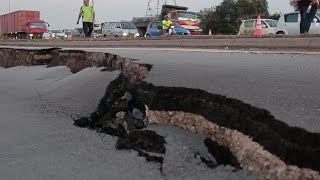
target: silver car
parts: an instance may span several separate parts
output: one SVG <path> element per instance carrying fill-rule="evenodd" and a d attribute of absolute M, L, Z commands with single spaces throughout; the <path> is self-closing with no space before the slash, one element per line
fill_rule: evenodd
<path fill-rule="evenodd" d="M 276 34 L 283 34 L 296 35 L 300 34 L 300 13 L 297 11 L 295 12 L 284 14 L 280 17 L 278 23 L 277 30 Z M 319 34 L 320 32 L 320 14 L 318 11 L 312 23 L 311 24 L 309 32 L 311 34 Z"/>
<path fill-rule="evenodd" d="M 68 37 L 62 30 L 54 29 L 51 30 L 52 38 L 59 38 L 63 39 Z"/>
<path fill-rule="evenodd" d="M 240 26 L 238 35 L 254 35 L 256 29 L 256 25 L 258 20 L 256 19 L 251 19 L 247 20 L 242 20 L 242 24 Z M 276 33 L 277 25 L 278 21 L 271 19 L 261 19 L 262 30 L 262 34 L 265 35 L 272 35 Z"/>
<path fill-rule="evenodd" d="M 135 37 L 139 37 L 140 35 L 137 28 L 133 22 L 129 21 L 122 21 L 118 22 L 105 22 L 103 26 L 102 27 L 102 35 L 105 37 L 126 37 L 132 36 Z"/>

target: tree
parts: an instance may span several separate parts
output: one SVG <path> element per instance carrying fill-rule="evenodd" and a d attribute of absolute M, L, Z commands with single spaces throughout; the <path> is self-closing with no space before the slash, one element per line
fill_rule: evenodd
<path fill-rule="evenodd" d="M 215 11 L 215 7 L 210 7 L 212 8 L 205 8 L 205 9 L 200 11 L 201 22 L 202 28 L 203 29 L 205 34 L 207 34 L 209 30 L 210 29 L 214 29 L 216 32 L 219 28 L 220 29 L 216 12 Z"/>
<path fill-rule="evenodd" d="M 216 7 L 217 21 L 221 22 L 220 23 L 220 29 L 221 27 L 220 33 L 226 34 L 227 33 L 235 33 L 237 30 L 237 17 L 238 19 L 237 10 L 237 1 L 233 0 L 224 0 L 221 4 Z"/>
<path fill-rule="evenodd" d="M 299 10 L 298 9 L 298 8 L 297 4 L 294 4 L 292 0 L 289 0 L 290 5 L 294 8 L 295 11 Z"/>
<path fill-rule="evenodd" d="M 236 34 L 241 23 L 241 20 L 246 19 L 256 18 L 258 14 L 265 18 L 270 17 L 268 10 L 268 4 L 267 0 L 224 0 L 217 6 L 205 9 L 200 12 L 202 19 L 203 28 L 205 33 L 207 33 L 209 29 L 213 29 L 216 34 Z"/>
<path fill-rule="evenodd" d="M 281 14 L 276 12 L 277 13 L 271 14 L 267 17 L 265 18 L 270 19 L 278 20 L 280 18 Z"/>

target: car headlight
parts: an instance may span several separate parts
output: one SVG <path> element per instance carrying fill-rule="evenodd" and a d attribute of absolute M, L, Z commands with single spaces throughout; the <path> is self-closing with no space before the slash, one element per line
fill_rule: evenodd
<path fill-rule="evenodd" d="M 171 25 L 171 29 L 174 29 L 176 27 L 172 26 Z"/>
<path fill-rule="evenodd" d="M 65 35 L 64 37 L 67 38 L 69 36 Z"/>
<path fill-rule="evenodd" d="M 123 33 L 123 36 L 128 36 L 128 33 Z"/>
<path fill-rule="evenodd" d="M 139 37 L 141 35 L 139 33 L 135 33 L 134 35 L 135 37 Z"/>
<path fill-rule="evenodd" d="M 30 37 L 33 37 L 33 34 L 29 34 Z"/>

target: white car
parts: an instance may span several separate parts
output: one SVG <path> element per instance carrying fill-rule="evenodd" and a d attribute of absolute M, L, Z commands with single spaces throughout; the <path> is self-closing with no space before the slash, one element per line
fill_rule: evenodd
<path fill-rule="evenodd" d="M 140 35 L 136 26 L 132 21 L 120 21 L 116 22 L 105 22 L 103 26 L 102 27 L 102 35 L 105 37 L 117 37 L 115 38 L 123 37 L 127 37 L 131 36 L 135 37 L 139 37 Z"/>
<path fill-rule="evenodd" d="M 54 30 L 47 30 L 43 35 L 43 39 L 52 39 L 59 38 L 63 39 L 68 37 L 62 30 L 58 30 L 52 29 Z"/>
<path fill-rule="evenodd" d="M 44 32 L 44 35 L 43 33 L 42 39 L 52 39 L 53 37 L 52 36 L 52 32 L 50 30 L 46 30 L 48 31 Z"/>
<path fill-rule="evenodd" d="M 300 34 L 300 14 L 297 10 L 296 12 L 289 13 L 281 15 L 278 22 L 277 30 L 276 34 L 283 34 L 296 35 Z M 312 23 L 311 24 L 309 32 L 311 34 L 319 34 L 320 32 L 320 12 L 317 12 L 317 13 Z"/>
<path fill-rule="evenodd" d="M 68 37 L 62 30 L 52 29 L 51 31 L 53 39 L 54 38 L 62 38 L 63 39 Z"/>
<path fill-rule="evenodd" d="M 241 25 L 239 29 L 239 34 L 237 35 L 254 35 L 256 28 L 257 19 L 250 19 L 248 20 L 243 20 Z M 262 29 L 262 34 L 265 35 L 276 34 L 277 25 L 278 21 L 277 20 L 269 19 L 261 19 Z"/>

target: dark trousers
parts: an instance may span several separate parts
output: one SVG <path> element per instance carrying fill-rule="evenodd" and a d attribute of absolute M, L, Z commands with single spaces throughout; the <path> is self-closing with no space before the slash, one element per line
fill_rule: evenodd
<path fill-rule="evenodd" d="M 162 31 L 162 35 L 166 35 L 165 34 L 169 33 L 169 28 L 167 29 L 163 29 Z"/>
<path fill-rule="evenodd" d="M 301 18 L 300 27 L 300 34 L 307 33 L 308 33 L 312 22 L 315 17 L 315 15 L 317 11 L 317 6 L 315 5 L 313 5 L 309 13 L 306 13 L 308 6 L 305 6 L 299 7 L 300 11 Z"/>
<path fill-rule="evenodd" d="M 86 37 L 90 37 L 93 31 L 93 23 L 91 22 L 83 22 L 83 28 L 85 36 Z"/>

